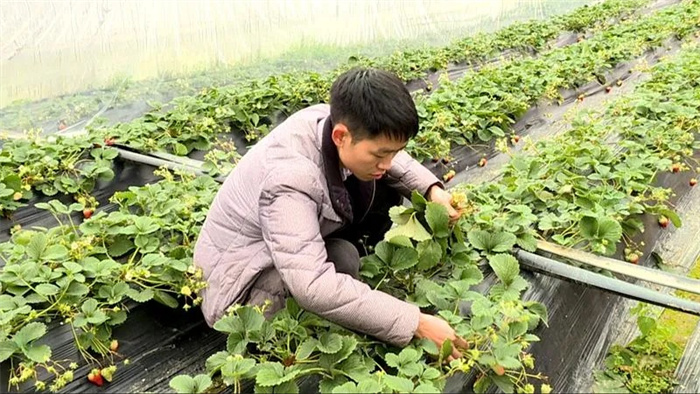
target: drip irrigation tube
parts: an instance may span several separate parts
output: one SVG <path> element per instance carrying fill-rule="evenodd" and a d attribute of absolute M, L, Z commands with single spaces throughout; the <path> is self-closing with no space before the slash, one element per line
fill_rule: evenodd
<path fill-rule="evenodd" d="M 631 264 L 619 261 L 615 259 L 599 256 L 582 251 L 563 247 L 548 242 L 538 241 L 537 247 L 539 251 L 547 252 L 562 257 L 568 258 L 587 265 L 593 266 L 624 275 L 645 281 L 694 293 L 700 294 L 700 280 L 695 279 L 651 268 Z"/>
<path fill-rule="evenodd" d="M 536 272 L 566 280 L 589 285 L 613 293 L 629 298 L 648 303 L 695 315 L 700 317 L 700 303 L 694 302 L 658 292 L 644 287 L 575 267 L 532 253 L 522 250 L 517 250 L 516 256 L 522 265 Z"/>

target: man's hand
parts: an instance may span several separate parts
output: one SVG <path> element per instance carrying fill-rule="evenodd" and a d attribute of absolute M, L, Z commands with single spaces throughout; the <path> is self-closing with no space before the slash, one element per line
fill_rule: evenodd
<path fill-rule="evenodd" d="M 448 361 L 462 357 L 461 353 L 456 348 L 462 348 L 466 349 L 468 346 L 467 342 L 463 339 L 456 336 L 454 329 L 444 320 L 435 316 L 421 313 L 419 316 L 419 323 L 414 335 L 419 339 L 427 338 L 436 344 L 440 348 L 445 340 L 450 339 L 454 346 L 453 345 L 452 355 L 448 357 Z"/>
<path fill-rule="evenodd" d="M 428 193 L 428 197 L 429 201 L 433 202 L 438 203 L 446 207 L 451 221 L 453 223 L 459 218 L 460 214 L 451 204 L 452 197 L 451 193 L 446 191 L 439 186 L 433 185 L 430 189 Z"/>

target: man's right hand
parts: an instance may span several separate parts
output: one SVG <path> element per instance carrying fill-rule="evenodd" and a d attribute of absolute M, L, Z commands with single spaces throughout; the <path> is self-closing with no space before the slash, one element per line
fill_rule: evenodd
<path fill-rule="evenodd" d="M 456 336 L 454 329 L 444 320 L 438 317 L 432 315 L 421 313 L 419 316 L 419 321 L 418 326 L 415 332 L 415 337 L 419 339 L 427 338 L 436 344 L 440 349 L 445 339 L 450 339 L 453 344 L 452 356 L 448 358 L 448 361 L 462 357 L 461 353 L 456 349 L 461 348 L 467 349 L 468 345 L 467 342 L 463 339 Z"/>

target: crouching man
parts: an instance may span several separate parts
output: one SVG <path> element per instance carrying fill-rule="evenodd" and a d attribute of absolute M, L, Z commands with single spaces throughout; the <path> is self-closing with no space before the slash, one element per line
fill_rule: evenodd
<path fill-rule="evenodd" d="M 452 217 L 458 215 L 450 204 L 450 195 L 435 176 L 402 149 L 418 130 L 418 118 L 414 102 L 402 82 L 394 74 L 374 69 L 353 69 L 340 76 L 332 85 L 330 105 L 317 105 L 298 111 L 273 130 L 246 153 L 218 191 L 197 241 L 194 253 L 194 263 L 203 269 L 208 286 L 203 292 L 202 310 L 207 323 L 212 326 L 232 303 L 262 305 L 267 300 L 272 301 L 271 314 L 284 307 L 286 297 L 291 296 L 305 309 L 349 329 L 364 333 L 397 346 L 405 346 L 414 337 L 427 338 L 440 346 L 445 339 L 455 340 L 455 332 L 444 320 L 420 312 L 418 307 L 371 288 L 359 279 L 360 258 L 366 246 L 376 244 L 390 227 L 389 208 L 401 203 L 402 196 L 408 197 L 416 189 L 430 200 L 445 205 Z"/>

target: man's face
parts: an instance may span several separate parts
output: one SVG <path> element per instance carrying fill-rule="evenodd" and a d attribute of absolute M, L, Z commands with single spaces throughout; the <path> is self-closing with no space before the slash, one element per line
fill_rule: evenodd
<path fill-rule="evenodd" d="M 333 134 L 333 139 L 338 149 L 341 165 L 352 172 L 357 178 L 363 181 L 368 181 L 381 178 L 391 167 L 392 160 L 396 154 L 406 146 L 406 142 L 394 140 L 385 136 L 357 141 L 353 141 L 352 136 L 346 127 L 342 124 L 338 124 L 334 127 Z"/>

